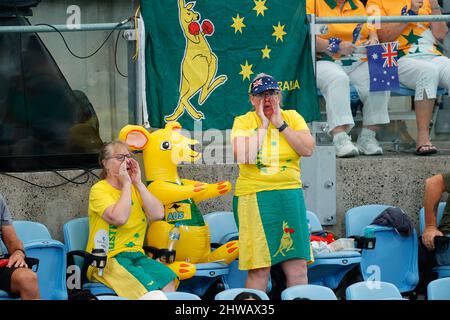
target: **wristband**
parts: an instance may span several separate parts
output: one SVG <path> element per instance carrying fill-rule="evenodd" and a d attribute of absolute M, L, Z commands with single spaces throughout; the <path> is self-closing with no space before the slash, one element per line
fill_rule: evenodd
<path fill-rule="evenodd" d="M 24 255 L 25 257 L 26 255 L 26 254 L 24 250 L 19 248 L 17 250 L 16 248 L 14 252 L 19 251 L 21 251 Z"/>
<path fill-rule="evenodd" d="M 339 46 L 342 40 L 339 38 L 335 38 L 333 37 L 328 40 L 329 44 L 328 48 L 327 48 L 330 52 L 334 54 L 338 52 L 340 48 L 340 46 Z"/>
<path fill-rule="evenodd" d="M 288 123 L 287 125 L 286 121 L 283 121 L 283 123 L 278 129 L 279 132 L 281 132 L 287 128 L 288 127 Z"/>

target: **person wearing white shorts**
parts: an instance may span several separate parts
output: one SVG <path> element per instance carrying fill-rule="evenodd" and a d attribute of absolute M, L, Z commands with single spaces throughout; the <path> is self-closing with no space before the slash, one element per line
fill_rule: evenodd
<path fill-rule="evenodd" d="M 436 153 L 437 149 L 431 142 L 430 138 L 429 127 L 435 102 L 438 86 L 450 90 L 450 59 L 442 55 L 442 44 L 436 40 L 442 41 L 446 36 L 448 29 L 445 22 L 424 22 L 420 23 L 383 23 L 378 31 L 380 42 L 398 41 L 399 67 L 399 79 L 401 84 L 415 91 L 414 101 L 418 133 L 416 141 L 416 155 L 427 155 Z M 367 4 L 368 14 L 387 16 L 410 15 L 441 15 L 441 10 L 437 0 L 369 0 Z"/>
<path fill-rule="evenodd" d="M 318 58 L 317 67 L 317 86 L 324 96 L 326 103 L 327 120 L 329 133 L 333 138 L 337 157 L 353 157 L 359 154 L 370 155 L 377 155 L 382 154 L 383 150 L 376 139 L 377 125 L 389 123 L 388 106 L 390 91 L 378 92 L 369 92 L 370 82 L 366 51 L 364 46 L 378 43 L 378 37 L 375 29 L 369 30 L 368 24 L 347 23 L 349 24 L 328 24 L 325 33 L 316 37 L 316 50 Z M 318 17 L 339 17 L 366 16 L 366 10 L 363 4 L 358 0 L 307 0 L 307 14 L 314 14 Z M 363 104 L 363 127 L 355 145 L 348 134 L 354 126 L 354 121 L 351 110 L 350 99 L 350 84 L 356 89 Z"/>

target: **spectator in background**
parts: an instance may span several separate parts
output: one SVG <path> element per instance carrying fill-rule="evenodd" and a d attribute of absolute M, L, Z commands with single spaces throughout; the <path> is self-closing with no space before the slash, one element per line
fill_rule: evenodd
<path fill-rule="evenodd" d="M 448 29 L 445 22 L 431 22 L 409 23 L 383 23 L 378 31 L 378 35 L 381 42 L 398 41 L 398 52 L 399 57 L 398 64 L 399 80 L 401 84 L 415 91 L 415 110 L 418 133 L 416 141 L 416 155 L 427 155 L 436 153 L 437 149 L 430 141 L 429 127 L 432 116 L 438 86 L 450 89 L 450 60 L 443 55 L 443 47 L 441 42 L 446 36 Z M 392 16 L 407 15 L 441 15 L 441 9 L 437 0 L 368 0 L 367 9 L 370 15 Z"/>
<path fill-rule="evenodd" d="M 370 84 L 369 70 L 364 46 L 378 43 L 378 38 L 376 30 L 369 30 L 366 24 L 349 23 L 347 24 L 327 24 L 327 33 L 316 36 L 316 50 L 318 59 L 317 66 L 317 85 L 324 96 L 326 103 L 326 109 L 329 132 L 333 138 L 337 157 L 353 157 L 359 154 L 370 155 L 379 155 L 384 152 L 376 139 L 377 125 L 389 123 L 388 106 L 390 91 L 380 92 L 369 92 Z M 314 14 L 318 17 L 339 17 L 366 16 L 365 6 L 358 0 L 307 0 L 307 14 Z M 350 102 L 350 85 L 354 86 L 363 104 L 363 127 L 357 141 L 357 145 L 353 144 L 348 134 L 354 125 Z"/>
<path fill-rule="evenodd" d="M 1 259 L 6 265 L 0 266 L 0 289 L 5 291 L 24 300 L 39 299 L 40 297 L 37 274 L 30 269 L 25 261 L 26 257 L 23 245 L 21 241 L 17 236 L 12 223 L 12 217 L 5 201 L 2 195 L 0 195 L 0 239 L 5 245 L 9 253 L 9 257 Z M 1 258 L 2 254 L 0 246 L 0 258 Z"/>
<path fill-rule="evenodd" d="M 450 193 L 450 171 L 446 173 L 434 175 L 426 180 L 425 185 L 424 201 L 425 219 L 425 224 L 421 239 L 419 259 L 419 265 L 421 272 L 421 286 L 424 290 L 432 279 L 433 281 L 432 270 L 439 262 L 436 256 L 436 246 L 439 242 L 435 240 L 447 240 L 446 247 L 448 251 L 443 250 L 442 254 L 442 258 L 448 258 L 450 255 L 450 248 L 447 247 L 450 240 L 443 237 L 445 236 L 450 237 L 450 196 L 447 200 L 443 215 L 439 224 L 437 221 L 437 208 L 444 192 Z"/>

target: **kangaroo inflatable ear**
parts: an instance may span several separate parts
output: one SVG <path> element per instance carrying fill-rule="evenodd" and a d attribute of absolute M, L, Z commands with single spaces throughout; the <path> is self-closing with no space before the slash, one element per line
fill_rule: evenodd
<path fill-rule="evenodd" d="M 135 125 L 127 125 L 123 127 L 119 133 L 119 139 L 124 142 L 133 150 L 144 150 L 148 146 L 150 139 L 150 134 L 144 127 Z"/>
<path fill-rule="evenodd" d="M 182 129 L 182 127 L 180 123 L 179 122 L 171 121 L 173 122 L 169 122 L 165 125 L 165 129 L 174 130 L 178 130 Z"/>
<path fill-rule="evenodd" d="M 187 3 L 185 7 L 187 10 L 191 10 L 193 8 L 194 4 L 193 2 L 188 2 L 190 3 Z"/>

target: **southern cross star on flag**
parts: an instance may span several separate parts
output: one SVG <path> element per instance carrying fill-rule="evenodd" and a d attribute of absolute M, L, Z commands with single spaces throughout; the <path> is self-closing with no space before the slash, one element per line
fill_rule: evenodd
<path fill-rule="evenodd" d="M 398 66 L 397 58 L 398 58 L 397 52 L 398 42 L 390 42 L 367 46 L 367 52 L 369 68 L 370 82 L 370 92 L 383 91 L 390 91 L 399 89 Z"/>

